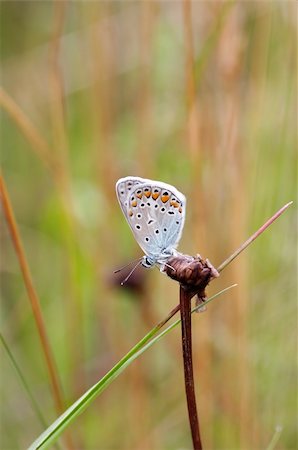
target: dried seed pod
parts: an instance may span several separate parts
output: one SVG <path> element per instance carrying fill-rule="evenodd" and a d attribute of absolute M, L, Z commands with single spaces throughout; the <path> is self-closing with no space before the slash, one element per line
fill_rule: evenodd
<path fill-rule="evenodd" d="M 179 282 L 181 286 L 191 294 L 191 297 L 197 295 L 201 303 L 206 298 L 205 289 L 211 280 L 219 276 L 219 274 L 209 261 L 208 259 L 204 260 L 198 254 L 195 258 L 188 255 L 179 254 L 179 255 L 168 259 L 166 265 L 163 270 L 168 276 L 174 280 Z"/>

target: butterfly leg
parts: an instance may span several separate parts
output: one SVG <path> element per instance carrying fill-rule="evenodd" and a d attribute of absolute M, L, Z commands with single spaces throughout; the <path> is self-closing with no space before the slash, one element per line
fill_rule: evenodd
<path fill-rule="evenodd" d="M 201 313 L 206 311 L 207 310 L 207 306 L 204 305 L 206 298 L 201 298 L 198 294 L 196 295 L 195 304 L 198 309 L 197 308 L 196 313 Z"/>

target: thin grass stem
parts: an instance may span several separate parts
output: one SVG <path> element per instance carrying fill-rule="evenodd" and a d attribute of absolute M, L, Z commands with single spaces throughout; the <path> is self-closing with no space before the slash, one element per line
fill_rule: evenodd
<path fill-rule="evenodd" d="M 244 250 L 258 237 L 290 206 L 294 202 L 292 201 L 285 205 L 280 209 L 266 222 L 250 237 L 229 257 L 221 264 L 218 266 L 217 271 L 220 272 L 224 270 L 240 253 Z M 180 309 L 180 303 L 168 314 L 168 316 L 156 325 L 160 328 L 168 322 Z"/>
<path fill-rule="evenodd" d="M 72 220 L 74 219 L 73 204 L 67 183 L 64 168 L 55 155 L 56 153 L 43 137 L 35 126 L 20 107 L 8 93 L 4 89 L 0 87 L 0 104 L 12 119 L 16 125 L 30 144 L 33 150 L 42 162 L 49 170 L 62 200 L 63 207 Z"/>
<path fill-rule="evenodd" d="M 6 221 L 17 256 L 30 302 L 34 319 L 36 324 L 48 371 L 53 397 L 57 412 L 60 414 L 63 409 L 62 390 L 61 392 L 60 382 L 54 359 L 47 334 L 39 299 L 36 291 L 34 287 L 32 278 L 19 232 L 17 226 L 10 200 L 3 177 L 0 174 L 0 196 Z"/>
<path fill-rule="evenodd" d="M 54 173 L 57 169 L 57 165 L 52 155 L 53 155 L 52 149 L 50 147 L 33 124 L 28 118 L 24 112 L 8 93 L 4 91 L 4 89 L 0 87 L 0 104 L 13 120 L 28 141 L 31 145 L 36 154 L 45 165 Z"/>
<path fill-rule="evenodd" d="M 254 234 L 243 243 L 240 247 L 217 268 L 217 271 L 220 272 L 228 265 L 244 250 L 258 237 L 284 212 L 293 202 L 294 201 L 291 201 L 278 210 L 275 214 L 262 225 Z"/>
<path fill-rule="evenodd" d="M 36 401 L 26 380 L 21 369 L 18 364 L 15 358 L 10 350 L 8 345 L 1 332 L 0 335 L 0 339 L 9 359 L 17 374 L 25 391 L 26 392 L 34 410 L 40 422 L 43 427 L 47 427 L 48 426 L 37 401 Z"/>
<path fill-rule="evenodd" d="M 274 450 L 279 439 L 282 431 L 282 427 L 280 426 L 276 426 L 275 432 L 266 450 Z"/>

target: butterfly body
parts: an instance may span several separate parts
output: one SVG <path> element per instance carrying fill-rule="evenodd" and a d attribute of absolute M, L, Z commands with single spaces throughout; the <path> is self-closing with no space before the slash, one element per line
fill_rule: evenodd
<path fill-rule="evenodd" d="M 180 239 L 184 223 L 185 216 L 186 200 L 183 194 L 179 192 L 176 188 L 166 183 L 135 177 L 126 177 L 120 179 L 116 184 L 116 189 L 117 197 L 123 213 L 131 229 L 136 240 L 145 254 L 142 260 L 142 265 L 147 268 L 157 265 L 162 269 L 170 257 L 178 254 L 176 248 Z"/>

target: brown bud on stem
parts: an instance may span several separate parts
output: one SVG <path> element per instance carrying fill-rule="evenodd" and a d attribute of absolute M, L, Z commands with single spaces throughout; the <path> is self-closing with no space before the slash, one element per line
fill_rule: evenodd
<path fill-rule="evenodd" d="M 205 290 L 206 287 L 213 278 L 217 278 L 219 275 L 218 271 L 212 266 L 208 259 L 204 260 L 198 254 L 195 258 L 188 255 L 180 254 L 178 256 L 174 256 L 167 260 L 167 264 L 163 270 L 168 276 L 174 280 L 179 282 L 183 289 L 187 291 L 191 297 L 197 295 L 200 301 L 204 301 L 206 297 Z"/>

